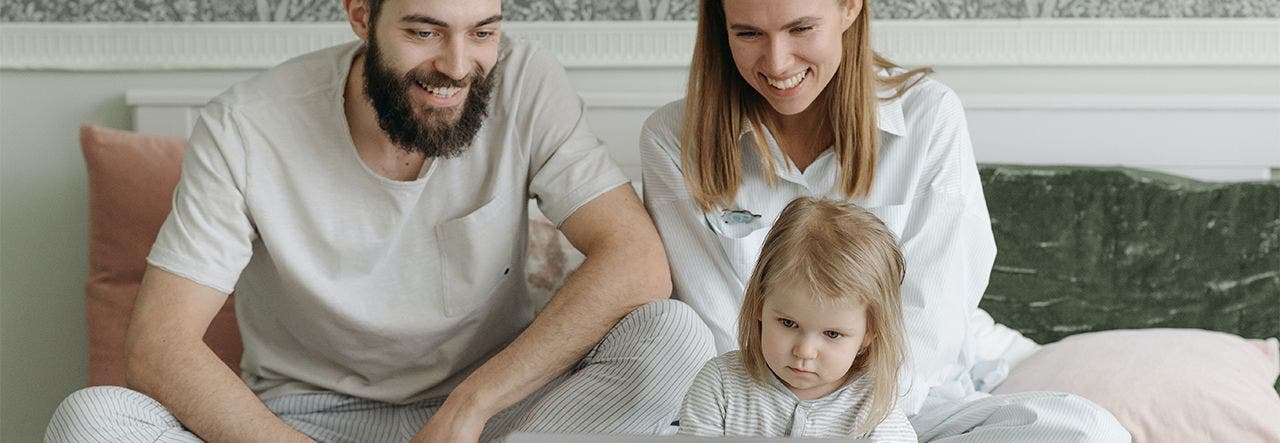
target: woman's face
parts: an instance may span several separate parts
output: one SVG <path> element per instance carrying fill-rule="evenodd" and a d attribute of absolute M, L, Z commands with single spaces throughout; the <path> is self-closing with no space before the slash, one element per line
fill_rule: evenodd
<path fill-rule="evenodd" d="M 843 56 L 842 34 L 855 20 L 861 8 L 861 0 L 847 0 L 843 6 L 838 0 L 724 0 L 724 11 L 730 49 L 739 74 L 782 115 L 795 115 L 809 108 L 833 77 Z"/>

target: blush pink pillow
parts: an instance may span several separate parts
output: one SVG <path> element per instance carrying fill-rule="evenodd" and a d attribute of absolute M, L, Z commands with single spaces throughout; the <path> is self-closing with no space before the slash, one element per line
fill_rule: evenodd
<path fill-rule="evenodd" d="M 1018 364 L 1007 379 L 992 392 L 996 394 L 1042 390 L 1069 392 L 1088 399 L 1111 411 L 1132 435 L 1134 442 L 1280 442 L 1280 397 L 1273 386 L 1280 372 L 1277 339 L 1251 340 L 1224 333 L 1191 329 L 1147 329 L 1143 330 L 1118 330 L 1079 334 L 1045 346 Z"/>
<path fill-rule="evenodd" d="M 171 196 L 178 180 L 185 139 L 151 136 L 89 125 L 80 127 L 80 140 L 89 180 L 90 225 L 89 270 L 85 286 L 87 327 L 89 343 L 89 385 L 125 385 L 124 335 L 146 263 L 145 259 L 171 207 Z M 219 357 L 238 373 L 242 347 L 234 315 L 233 299 L 229 298 L 210 326 L 204 339 Z"/>

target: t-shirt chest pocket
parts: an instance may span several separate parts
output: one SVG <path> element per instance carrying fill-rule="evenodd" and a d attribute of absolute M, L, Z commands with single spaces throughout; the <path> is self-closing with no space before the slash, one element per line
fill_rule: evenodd
<path fill-rule="evenodd" d="M 502 283 L 513 281 L 513 275 L 520 273 L 517 267 L 516 247 L 522 214 L 506 198 L 496 197 L 479 208 L 461 217 L 439 223 L 435 229 L 441 259 L 442 277 L 442 300 L 445 314 L 451 317 L 470 312 L 498 295 L 498 289 L 508 286 Z"/>

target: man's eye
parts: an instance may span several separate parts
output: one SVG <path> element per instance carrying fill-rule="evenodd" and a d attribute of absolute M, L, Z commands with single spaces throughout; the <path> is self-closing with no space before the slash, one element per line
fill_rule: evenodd
<path fill-rule="evenodd" d="M 783 318 L 785 319 L 779 319 L 780 324 L 786 328 L 793 328 L 797 325 L 794 321 L 787 319 Z"/>
<path fill-rule="evenodd" d="M 475 31 L 475 36 L 480 39 L 487 39 L 493 36 L 493 35 L 497 33 L 493 31 L 477 31 L 476 33 Z"/>
<path fill-rule="evenodd" d="M 809 31 L 813 29 L 813 26 L 802 26 L 804 27 L 799 27 L 791 29 L 792 34 L 801 34 Z"/>
<path fill-rule="evenodd" d="M 742 31 L 744 32 L 739 32 L 735 34 L 738 37 L 747 38 L 751 38 L 755 37 L 759 35 L 759 33 L 754 31 Z"/>
<path fill-rule="evenodd" d="M 838 332 L 834 331 L 825 331 L 824 333 L 828 338 L 835 339 L 842 337 L 842 336 L 843 335 Z"/>
<path fill-rule="evenodd" d="M 422 38 L 424 39 L 433 37 L 437 34 L 433 31 L 414 31 L 414 33 L 418 38 Z"/>

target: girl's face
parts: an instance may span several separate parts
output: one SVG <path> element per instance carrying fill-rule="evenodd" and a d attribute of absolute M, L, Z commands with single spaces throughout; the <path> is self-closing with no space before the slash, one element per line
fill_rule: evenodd
<path fill-rule="evenodd" d="M 847 0 L 843 7 L 837 0 L 724 0 L 724 11 L 729 44 L 736 67 L 744 80 L 766 99 L 773 109 L 783 115 L 794 115 L 808 109 L 833 77 L 843 56 L 842 34 L 855 20 L 861 8 L 861 0 Z"/>
<path fill-rule="evenodd" d="M 817 399 L 828 395 L 843 386 L 860 350 L 869 344 L 871 338 L 867 333 L 866 312 L 865 305 L 845 306 L 817 303 L 809 292 L 795 284 L 772 291 L 766 295 L 761 315 L 761 345 L 764 358 L 771 371 L 801 400 Z"/>

